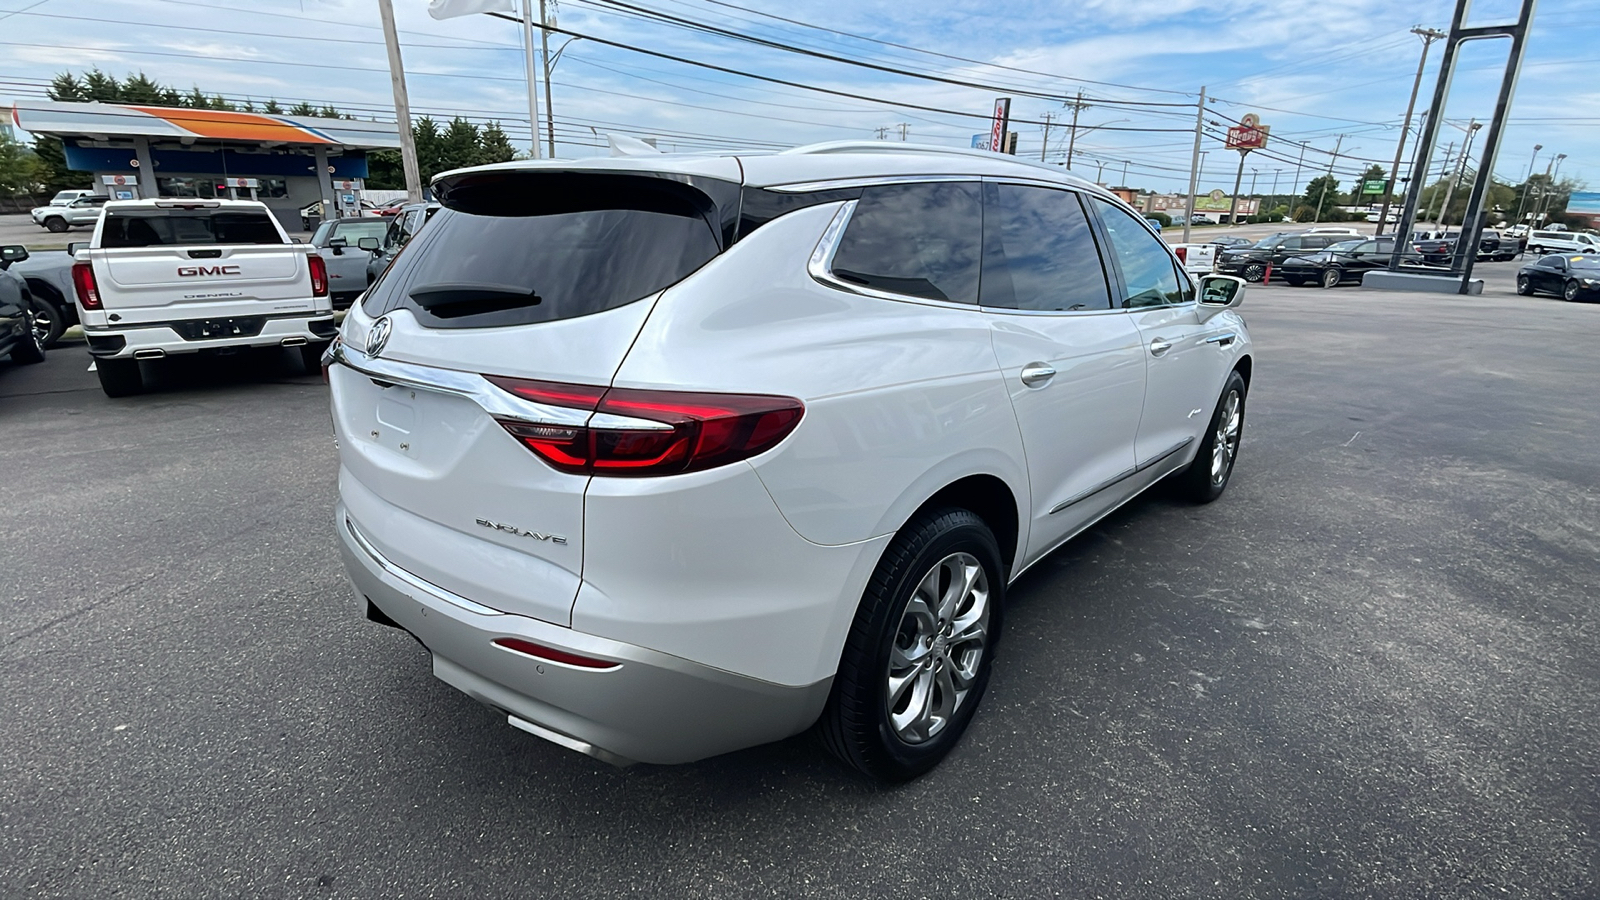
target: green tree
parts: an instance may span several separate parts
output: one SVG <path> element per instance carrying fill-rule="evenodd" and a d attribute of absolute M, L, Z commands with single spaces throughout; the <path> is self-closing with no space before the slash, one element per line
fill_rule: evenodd
<path fill-rule="evenodd" d="M 38 189 L 42 181 L 40 164 L 36 156 L 20 143 L 4 133 L 0 133 L 0 197 L 13 197 L 32 194 Z"/>
<path fill-rule="evenodd" d="M 317 113 L 316 109 L 310 104 L 304 101 L 300 101 L 291 107 L 288 114 L 292 116 L 297 116 L 314 117 Z"/>
<path fill-rule="evenodd" d="M 432 175 L 444 170 L 442 163 L 443 143 L 441 131 L 437 122 L 430 117 L 424 116 L 414 122 L 413 133 L 419 169 L 422 180 L 425 184 L 431 179 Z"/>
<path fill-rule="evenodd" d="M 476 164 L 486 164 L 510 161 L 516 157 L 515 149 L 497 122 L 490 122 L 480 130 L 479 145 Z"/>
<path fill-rule="evenodd" d="M 1340 201 L 1338 181 L 1332 175 L 1323 175 L 1310 181 L 1304 194 L 1300 199 L 1298 205 L 1309 208 L 1312 212 L 1312 219 L 1327 220 Z M 1295 217 L 1297 221 L 1301 221 L 1298 208 Z"/>
<path fill-rule="evenodd" d="M 429 179 L 440 172 L 474 165 L 478 163 L 480 134 L 477 127 L 461 117 L 455 117 L 441 134 L 441 151 L 437 163 L 438 167 L 424 175 L 425 179 Z"/>
<path fill-rule="evenodd" d="M 62 143 L 57 137 L 37 137 L 34 143 L 33 150 L 37 165 L 37 179 L 48 193 L 69 189 L 80 189 L 88 185 L 92 173 L 75 171 L 68 168 Z"/>
<path fill-rule="evenodd" d="M 364 182 L 368 188 L 375 190 L 403 190 L 405 186 L 401 156 L 398 150 L 380 150 L 367 152 L 368 175 Z"/>
<path fill-rule="evenodd" d="M 263 113 L 274 115 L 279 115 L 283 114 L 283 110 L 274 97 L 265 103 L 262 108 Z"/>
<path fill-rule="evenodd" d="M 146 105 L 152 105 L 160 103 L 162 98 L 163 86 L 150 78 L 141 71 L 125 79 L 121 86 L 120 98 L 122 102 Z"/>
<path fill-rule="evenodd" d="M 122 96 L 121 86 L 116 78 L 94 68 L 83 78 L 84 94 L 84 100 L 113 103 L 120 101 Z"/>
<path fill-rule="evenodd" d="M 81 81 L 70 73 L 61 73 L 54 77 L 50 86 L 47 90 L 47 96 L 52 100 L 66 102 L 81 102 L 89 99 Z"/>
<path fill-rule="evenodd" d="M 182 105 L 186 107 L 197 109 L 205 109 L 209 107 L 209 101 L 207 97 L 204 93 L 198 86 L 194 86 L 190 92 L 184 96 Z"/>
<path fill-rule="evenodd" d="M 1386 180 L 1386 171 L 1383 166 L 1371 163 L 1356 181 L 1348 197 L 1347 203 L 1352 206 L 1363 205 L 1373 201 L 1381 202 L 1382 195 L 1363 194 L 1364 185 L 1368 181 L 1381 181 Z"/>

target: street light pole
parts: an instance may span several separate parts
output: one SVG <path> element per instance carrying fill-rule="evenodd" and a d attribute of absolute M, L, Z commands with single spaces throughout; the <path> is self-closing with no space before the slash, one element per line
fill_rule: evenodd
<path fill-rule="evenodd" d="M 1333 170 L 1342 145 L 1344 134 L 1338 136 L 1335 150 L 1330 158 L 1327 175 L 1328 180 L 1332 179 Z M 1320 222 L 1321 207 L 1325 201 L 1329 181 L 1325 181 L 1319 196 L 1317 206 L 1314 212 L 1314 225 Z"/>
<path fill-rule="evenodd" d="M 551 70 L 552 64 L 548 44 L 548 25 L 546 13 L 546 0 L 539 0 L 541 53 L 544 78 L 545 108 L 548 144 L 548 157 L 553 159 L 556 155 L 551 78 Z"/>
<path fill-rule="evenodd" d="M 1543 149 L 1543 144 L 1535 144 L 1533 153 L 1524 182 L 1516 214 L 1516 224 L 1522 225 L 1522 214 L 1531 186 L 1531 177 L 1538 153 Z"/>
<path fill-rule="evenodd" d="M 1424 45 L 1416 74 L 1395 156 L 1390 172 L 1379 216 L 1378 232 L 1382 233 L 1392 200 L 1394 187 L 1398 182 L 1398 172 L 1416 101 L 1429 50 L 1433 41 L 1447 37 L 1445 32 L 1419 26 L 1412 28 L 1411 33 L 1416 34 L 1423 39 Z"/>
<path fill-rule="evenodd" d="M 1456 185 L 1460 178 L 1464 174 L 1467 162 L 1470 156 L 1470 149 L 1477 131 L 1482 128 L 1482 123 L 1478 123 L 1475 119 L 1470 119 L 1467 131 L 1467 136 L 1463 144 L 1462 152 L 1448 182 L 1444 201 L 1441 207 L 1439 225 L 1442 227 L 1448 224 L 1448 210 Z"/>
<path fill-rule="evenodd" d="M 1278 182 L 1278 177 L 1282 170 L 1275 169 L 1273 173 L 1274 177 L 1272 190 L 1270 195 L 1275 199 Z"/>
<path fill-rule="evenodd" d="M 1079 113 L 1090 105 L 1083 102 L 1082 90 L 1078 90 L 1076 101 L 1070 101 L 1064 104 L 1072 109 L 1072 121 L 1069 136 L 1069 144 L 1066 161 L 1066 168 L 1070 170 L 1072 166 Z"/>
<path fill-rule="evenodd" d="M 1252 180 L 1250 190 L 1250 197 L 1253 201 L 1256 197 L 1256 184 L 1259 173 L 1259 169 L 1255 167 L 1252 167 Z M 1257 212 L 1259 212 L 1259 203 L 1257 203 Z"/>

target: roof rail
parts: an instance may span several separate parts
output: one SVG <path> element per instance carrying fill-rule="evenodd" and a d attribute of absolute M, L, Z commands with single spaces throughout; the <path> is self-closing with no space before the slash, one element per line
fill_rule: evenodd
<path fill-rule="evenodd" d="M 997 153 L 987 150 L 880 140 L 849 140 L 817 143 L 780 151 L 778 155 L 810 155 L 856 153 L 886 153 L 934 154 L 960 156 L 1012 163 L 1046 170 L 1059 174 L 1064 173 L 1082 178 L 1066 167 L 1020 158 L 1014 155 Z"/>

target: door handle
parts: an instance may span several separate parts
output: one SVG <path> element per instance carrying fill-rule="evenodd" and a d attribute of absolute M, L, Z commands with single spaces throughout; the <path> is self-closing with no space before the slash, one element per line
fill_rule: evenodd
<path fill-rule="evenodd" d="M 1214 335 L 1205 339 L 1205 343 L 1219 345 L 1224 347 L 1229 346 L 1237 340 L 1237 334 L 1232 332 L 1225 333 Z"/>
<path fill-rule="evenodd" d="M 1172 343 L 1159 338 L 1156 338 L 1150 345 L 1150 351 L 1153 356 L 1159 357 L 1163 355 L 1172 348 Z"/>
<path fill-rule="evenodd" d="M 1043 385 L 1052 379 L 1056 373 L 1055 369 L 1043 363 L 1037 362 L 1025 365 L 1021 370 L 1020 379 L 1024 385 L 1031 387 Z"/>

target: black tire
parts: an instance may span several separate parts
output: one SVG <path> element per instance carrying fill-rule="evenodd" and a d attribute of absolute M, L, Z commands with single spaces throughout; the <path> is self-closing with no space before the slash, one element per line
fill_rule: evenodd
<path fill-rule="evenodd" d="M 323 342 L 303 345 L 298 348 L 300 359 L 308 375 L 321 376 L 321 357 L 328 346 L 328 342 Z"/>
<path fill-rule="evenodd" d="M 1295 277 L 1285 276 L 1284 281 L 1289 285 L 1295 287 L 1304 287 L 1308 282 L 1302 277 Z"/>
<path fill-rule="evenodd" d="M 96 371 L 103 390 L 106 395 L 114 398 L 135 395 L 142 392 L 144 385 L 138 362 L 133 359 L 101 359 L 96 362 Z"/>
<path fill-rule="evenodd" d="M 32 326 L 32 314 L 31 309 L 28 313 L 29 321 L 29 327 L 27 333 L 22 340 L 10 350 L 10 359 L 15 364 L 36 364 L 45 361 L 45 349 L 37 329 Z"/>
<path fill-rule="evenodd" d="M 1176 486 L 1182 495 L 1194 503 L 1209 503 L 1220 497 L 1228 485 L 1242 439 L 1247 390 L 1244 380 L 1238 371 L 1232 371 L 1223 388 L 1194 461 L 1176 477 Z M 1237 423 L 1232 429 L 1231 449 L 1224 462 L 1219 478 L 1215 473 L 1216 450 L 1224 413 L 1233 395 L 1237 395 Z"/>
<path fill-rule="evenodd" d="M 1265 275 L 1266 269 L 1265 265 L 1260 263 L 1250 263 L 1245 266 L 1241 274 L 1245 281 L 1252 283 L 1260 283 L 1263 279 Z"/>
<path fill-rule="evenodd" d="M 824 745 L 841 761 L 869 777 L 888 782 L 906 781 L 933 769 L 960 740 L 982 698 L 1002 629 L 1006 570 L 996 539 L 981 517 L 968 510 L 954 507 L 922 512 L 903 527 L 885 551 L 867 587 L 846 640 L 829 699 L 817 726 Z M 956 583 L 949 575 L 951 563 L 971 572 L 971 560 L 982 570 L 975 578 L 988 584 L 983 599 L 986 622 L 975 620 L 983 637 L 980 645 L 946 640 L 955 622 L 975 613 L 977 590 L 968 598 L 956 597 L 949 619 L 918 615 L 914 607 L 931 608 L 920 599 L 930 578 L 940 593 Z M 919 718 L 913 708 L 919 695 L 928 697 L 923 718 L 939 721 L 921 740 L 910 740 L 896 727 L 890 703 L 890 674 L 896 658 L 908 667 L 901 715 Z M 931 714 L 934 707 L 949 699 L 958 672 L 967 674 L 967 686 L 941 720 Z M 926 639 L 918 639 L 916 621 L 926 622 L 932 630 Z M 909 662 L 906 651 L 919 651 L 922 662 Z"/>
<path fill-rule="evenodd" d="M 1528 296 L 1535 292 L 1530 279 L 1526 274 L 1518 274 L 1516 282 L 1516 291 L 1519 295 Z"/>
<path fill-rule="evenodd" d="M 1341 270 L 1336 267 L 1325 269 L 1322 273 L 1319 280 L 1320 286 L 1325 289 L 1329 289 L 1338 286 L 1342 280 L 1343 274 Z"/>
<path fill-rule="evenodd" d="M 1544 255 L 1545 251 L 1542 246 L 1534 245 L 1527 248 L 1528 251 L 1536 255 Z"/>
<path fill-rule="evenodd" d="M 1569 280 L 1564 284 L 1562 295 L 1564 299 L 1570 302 L 1577 302 L 1581 297 L 1582 286 L 1576 280 Z"/>
<path fill-rule="evenodd" d="M 43 226 L 51 233 L 63 233 L 69 230 L 69 226 L 62 217 L 53 216 L 46 219 Z"/>
<path fill-rule="evenodd" d="M 65 317 L 61 309 L 46 299 L 35 296 L 32 301 L 34 329 L 39 333 L 41 345 L 46 349 L 57 343 L 66 329 Z"/>

